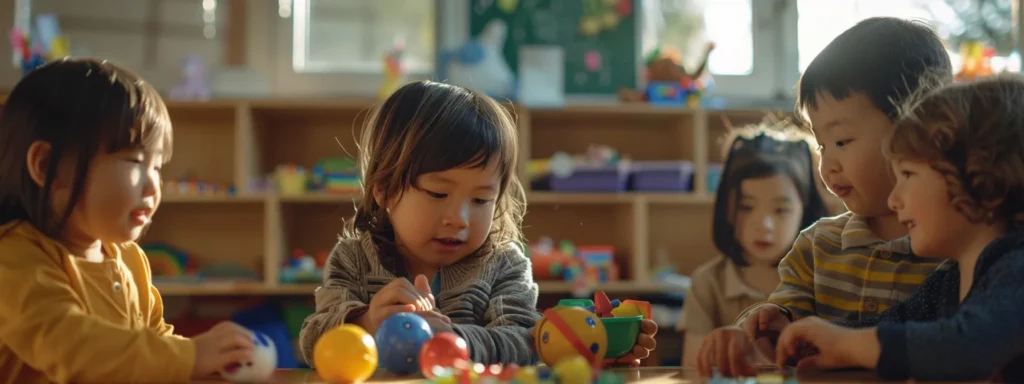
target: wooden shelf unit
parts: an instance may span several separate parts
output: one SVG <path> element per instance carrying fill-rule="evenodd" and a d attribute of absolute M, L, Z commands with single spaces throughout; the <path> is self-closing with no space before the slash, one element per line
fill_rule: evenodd
<path fill-rule="evenodd" d="M 322 158 L 356 154 L 356 136 L 374 101 L 366 99 L 338 100 L 219 100 L 208 102 L 169 102 L 169 108 L 175 132 L 173 160 L 164 168 L 164 179 L 193 179 L 237 185 L 237 196 L 194 196 L 166 195 L 152 227 L 140 242 L 166 242 L 190 252 L 200 265 L 227 260 L 256 270 L 262 282 L 242 284 L 166 284 L 157 286 L 167 296 L 256 295 L 311 295 L 316 284 L 287 285 L 278 283 L 279 266 L 292 249 L 330 250 L 342 228 L 342 220 L 352 215 L 355 195 L 326 195 L 281 196 L 249 189 L 254 178 L 271 172 L 278 164 L 293 163 L 309 167 Z M 547 109 L 532 109 L 509 105 L 517 114 L 523 163 L 521 178 L 526 185 L 525 164 L 528 159 L 549 157 L 557 151 L 581 152 L 590 144 L 608 144 L 634 160 L 692 160 L 696 166 L 694 193 L 566 193 L 528 190 L 528 210 L 523 229 L 530 242 L 544 235 L 581 244 L 610 244 L 616 248 L 615 260 L 620 261 L 626 279 L 600 287 L 608 292 L 653 293 L 675 289 L 653 281 L 650 273 L 661 252 L 685 274 L 716 254 L 711 239 L 712 194 L 707 192 L 707 165 L 722 160 L 719 141 L 725 132 L 726 120 L 736 125 L 759 121 L 771 111 L 727 111 L 660 108 L 643 105 L 609 104 Z M 541 281 L 541 294 L 561 295 L 571 292 L 568 283 Z"/>

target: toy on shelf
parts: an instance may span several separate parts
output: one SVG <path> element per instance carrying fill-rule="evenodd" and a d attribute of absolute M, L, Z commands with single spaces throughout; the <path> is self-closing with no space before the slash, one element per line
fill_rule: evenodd
<path fill-rule="evenodd" d="M 383 79 L 382 83 L 378 91 L 378 98 L 383 101 L 401 86 L 404 78 L 405 72 L 402 66 L 402 58 L 404 54 L 404 47 L 402 43 L 396 42 L 392 48 L 383 56 L 383 69 L 382 73 Z"/>
<path fill-rule="evenodd" d="M 328 193 L 337 193 L 341 194 L 361 191 L 359 170 L 355 159 L 351 157 L 339 157 L 326 159 L 319 162 L 313 167 L 312 178 L 312 190 Z"/>
<path fill-rule="evenodd" d="M 307 191 L 308 173 L 304 167 L 296 164 L 283 164 L 276 167 L 274 173 L 278 193 L 285 196 L 292 195 L 302 195 Z"/>
<path fill-rule="evenodd" d="M 315 256 L 310 255 L 301 249 L 297 249 L 292 252 L 291 257 L 286 260 L 280 271 L 280 282 L 285 283 L 321 282 L 323 271 L 329 252 L 321 250 L 317 252 Z"/>
<path fill-rule="evenodd" d="M 699 106 L 704 91 L 711 86 L 711 79 L 706 70 L 709 56 L 715 47 L 715 43 L 707 43 L 702 58 L 695 72 L 689 72 L 683 67 L 681 57 L 677 52 L 671 52 L 667 49 L 657 48 L 647 57 L 646 72 L 647 85 L 645 90 L 621 89 L 618 95 L 620 100 L 624 102 L 647 102 L 651 104 L 674 105 L 693 107 Z"/>
<path fill-rule="evenodd" d="M 350 157 L 326 158 L 318 162 L 310 169 L 296 164 L 283 164 L 276 167 L 274 173 L 268 178 L 273 180 L 273 184 L 279 194 L 289 196 L 302 195 L 308 193 L 319 193 L 350 194 L 360 191 L 360 179 L 358 167 L 355 160 Z M 254 180 L 254 183 L 263 183 L 263 180 Z"/>
<path fill-rule="evenodd" d="M 593 287 L 600 283 L 620 280 L 619 268 L 614 262 L 614 247 L 606 245 L 597 245 L 577 246 L 567 240 L 562 240 L 556 250 L 553 238 L 543 236 L 529 250 L 529 256 L 533 265 L 533 272 L 536 280 L 554 280 L 561 279 L 576 284 L 583 294 L 591 292 Z"/>
<path fill-rule="evenodd" d="M 313 363 L 318 374 L 323 380 L 336 383 L 357 383 L 362 382 L 372 376 L 378 365 L 378 353 L 377 346 L 373 338 L 359 326 L 351 324 L 343 324 L 328 331 L 317 340 L 314 346 L 313 357 Z"/>
<path fill-rule="evenodd" d="M 439 53 L 440 62 L 438 78 L 453 84 L 475 89 L 487 94 L 493 98 L 508 99 L 515 99 L 517 87 L 515 77 L 502 52 L 508 33 L 508 26 L 503 20 L 495 19 L 488 23 L 480 34 L 473 39 L 465 43 L 457 50 L 450 52 L 443 51 Z"/>
<path fill-rule="evenodd" d="M 530 167 L 535 170 L 542 169 L 548 171 L 543 175 L 531 175 L 535 189 L 541 190 L 548 189 L 555 191 L 582 192 L 620 192 L 626 190 L 629 173 L 629 161 L 622 159 L 615 149 L 609 146 L 592 144 L 584 154 L 574 156 L 564 152 L 556 152 L 550 159 L 542 160 Z M 544 185 L 545 180 L 548 185 Z"/>
<path fill-rule="evenodd" d="M 205 101 L 211 99 L 211 93 L 208 85 L 206 68 L 204 60 L 201 56 L 194 54 L 188 56 L 182 64 L 180 83 L 172 87 L 168 95 L 170 100 L 196 100 Z"/>
<path fill-rule="evenodd" d="M 46 62 L 69 56 L 69 41 L 62 33 L 56 15 L 52 13 L 38 14 L 31 32 L 17 28 L 12 28 L 9 33 L 10 42 L 18 58 L 18 64 L 22 70 L 23 76 Z"/>
<path fill-rule="evenodd" d="M 163 180 L 162 193 L 166 196 L 233 196 L 237 194 L 237 188 L 233 185 L 209 182 L 194 179 L 190 180 L 172 180 Z"/>
<path fill-rule="evenodd" d="M 991 64 L 992 58 L 995 54 L 995 49 L 979 41 L 969 41 L 961 43 L 960 52 L 962 62 L 960 71 L 956 74 L 955 79 L 958 82 L 969 82 L 994 75 Z"/>
<path fill-rule="evenodd" d="M 194 259 L 189 256 L 184 250 L 165 243 L 148 243 L 141 246 L 146 255 L 149 262 L 153 281 L 184 282 L 195 282 L 197 279 L 197 267 Z"/>

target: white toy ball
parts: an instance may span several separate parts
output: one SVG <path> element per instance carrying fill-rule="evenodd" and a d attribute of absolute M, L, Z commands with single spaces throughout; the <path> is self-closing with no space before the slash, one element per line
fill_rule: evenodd
<path fill-rule="evenodd" d="M 220 372 L 223 378 L 231 382 L 242 383 L 251 383 L 266 382 L 270 380 L 277 365 L 277 355 L 276 348 L 272 340 L 264 334 L 257 332 L 253 332 L 255 349 L 253 353 L 251 361 L 243 362 L 223 368 Z"/>

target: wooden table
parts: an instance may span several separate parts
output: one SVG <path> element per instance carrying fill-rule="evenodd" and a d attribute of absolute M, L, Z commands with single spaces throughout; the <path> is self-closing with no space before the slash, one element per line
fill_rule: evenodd
<path fill-rule="evenodd" d="M 615 371 L 623 373 L 627 383 L 660 384 L 693 384 L 708 383 L 708 379 L 700 377 L 696 370 L 687 368 L 675 367 L 642 367 L 627 369 L 615 369 Z M 864 371 L 847 371 L 843 372 L 824 372 L 799 375 L 798 380 L 800 384 L 864 383 L 906 383 L 904 382 L 887 382 L 879 380 L 872 372 Z M 270 383 L 289 384 L 312 383 L 328 383 L 320 380 L 315 371 L 307 370 L 278 370 Z M 422 383 L 426 381 L 421 377 L 385 377 L 377 376 L 367 383 Z M 203 381 L 199 383 L 224 383 L 224 381 Z"/>

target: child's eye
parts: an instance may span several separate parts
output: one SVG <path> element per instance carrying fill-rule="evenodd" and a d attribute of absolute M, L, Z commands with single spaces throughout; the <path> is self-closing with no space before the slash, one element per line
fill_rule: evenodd
<path fill-rule="evenodd" d="M 484 199 L 474 198 L 473 201 L 476 204 L 481 205 L 485 205 L 489 203 L 494 200 L 488 199 Z"/>
<path fill-rule="evenodd" d="M 779 208 L 776 210 L 776 214 L 781 215 L 789 214 L 792 210 L 789 208 Z"/>
<path fill-rule="evenodd" d="M 430 196 L 437 199 L 442 199 L 448 196 L 446 195 L 448 194 L 439 193 L 431 191 L 424 189 L 423 191 Z"/>
<path fill-rule="evenodd" d="M 904 178 L 908 178 L 913 175 L 913 173 L 909 171 L 901 171 L 900 173 Z"/>
<path fill-rule="evenodd" d="M 840 140 L 835 142 L 835 146 L 838 148 L 841 148 L 850 143 L 853 140 Z"/>
<path fill-rule="evenodd" d="M 739 208 L 742 211 L 752 211 L 753 209 L 753 207 L 749 205 L 740 205 Z"/>

